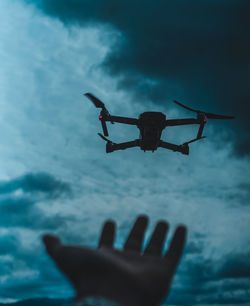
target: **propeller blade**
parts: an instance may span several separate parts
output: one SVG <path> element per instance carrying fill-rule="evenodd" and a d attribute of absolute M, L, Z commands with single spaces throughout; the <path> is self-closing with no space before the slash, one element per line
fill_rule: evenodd
<path fill-rule="evenodd" d="M 104 140 L 109 143 L 110 143 L 112 142 L 100 133 L 97 134 Z"/>
<path fill-rule="evenodd" d="M 104 103 L 92 94 L 90 93 L 85 93 L 84 95 L 91 100 L 96 107 L 99 108 L 105 109 L 105 107 Z"/>
<path fill-rule="evenodd" d="M 220 115 L 209 113 L 205 113 L 206 117 L 210 119 L 232 119 L 236 118 L 234 116 L 230 116 Z"/>
<path fill-rule="evenodd" d="M 186 106 L 183 104 L 175 100 L 173 100 L 173 102 L 184 108 L 193 112 L 200 112 L 198 111 L 193 109 L 187 106 Z"/>
<path fill-rule="evenodd" d="M 207 118 L 212 119 L 233 119 L 236 117 L 232 116 L 221 115 L 210 113 L 204 112 L 199 110 L 195 110 L 175 100 L 173 102 L 186 109 L 190 111 L 195 112 L 199 114 L 200 113 L 204 114 Z"/>

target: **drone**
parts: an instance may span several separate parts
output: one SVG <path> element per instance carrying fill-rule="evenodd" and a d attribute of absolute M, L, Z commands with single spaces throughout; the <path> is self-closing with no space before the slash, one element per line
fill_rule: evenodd
<path fill-rule="evenodd" d="M 206 137 L 207 136 L 202 136 L 203 130 L 208 119 L 234 119 L 234 116 L 229 116 L 213 114 L 198 110 L 195 110 L 175 100 L 173 102 L 182 107 L 197 114 L 196 118 L 176 119 L 166 119 L 166 115 L 160 112 L 145 112 L 139 115 L 139 119 L 133 118 L 110 115 L 103 102 L 90 93 L 84 93 L 85 96 L 92 101 L 96 108 L 100 108 L 101 109 L 99 117 L 102 127 L 104 136 L 99 132 L 98 135 L 107 142 L 106 147 L 106 153 L 110 153 L 119 150 L 123 150 L 128 148 L 137 147 L 144 151 L 150 151 L 154 152 L 159 147 L 163 148 L 184 154 L 189 156 L 189 144 L 197 141 Z M 199 125 L 197 137 L 180 145 L 174 144 L 161 140 L 162 131 L 167 127 L 171 126 L 192 125 L 195 124 Z M 115 143 L 105 137 L 105 136 L 109 136 L 106 122 L 127 124 L 136 126 L 140 130 L 140 134 L 139 138 L 132 141 L 120 143 Z"/>

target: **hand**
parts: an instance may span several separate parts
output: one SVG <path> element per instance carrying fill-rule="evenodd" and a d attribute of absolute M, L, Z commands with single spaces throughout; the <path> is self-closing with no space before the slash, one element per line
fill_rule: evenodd
<path fill-rule="evenodd" d="M 57 237 L 50 235 L 45 235 L 43 238 L 47 251 L 59 268 L 70 280 L 76 291 L 76 301 L 88 297 L 103 297 L 119 303 L 124 306 L 148 306 L 159 305 L 164 299 L 168 293 L 173 276 L 183 251 L 186 237 L 186 226 L 179 226 L 176 230 L 168 250 L 164 256 L 162 256 L 162 250 L 168 228 L 168 224 L 164 221 L 158 222 L 155 228 L 148 244 L 143 252 L 141 251 L 144 236 L 148 221 L 147 216 L 141 216 L 137 218 L 122 250 L 117 250 L 113 248 L 115 232 L 115 223 L 112 221 L 107 221 L 104 225 L 101 235 L 98 249 L 91 249 L 83 247 L 63 245 Z"/>

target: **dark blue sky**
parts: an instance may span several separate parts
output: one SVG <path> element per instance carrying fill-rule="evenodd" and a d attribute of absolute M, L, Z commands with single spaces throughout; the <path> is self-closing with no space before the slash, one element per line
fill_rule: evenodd
<path fill-rule="evenodd" d="M 233 125 L 233 129 L 238 128 L 234 138 L 236 154 L 244 155 L 250 153 L 250 144 L 248 134 L 250 130 L 249 119 L 249 105 L 250 95 L 249 82 L 250 64 L 249 60 L 250 44 L 249 32 L 250 28 L 250 6 L 247 0 L 214 1 L 186 0 L 171 1 L 131 0 L 125 2 L 114 0 L 74 1 L 39 0 L 35 2 L 37 7 L 46 14 L 60 19 L 66 26 L 77 25 L 84 27 L 90 24 L 100 27 L 109 26 L 120 32 L 120 36 L 115 42 L 103 61 L 102 66 L 107 72 L 117 78 L 119 88 L 127 90 L 138 100 L 138 96 L 147 100 L 152 99 L 154 103 L 166 105 L 167 98 L 178 98 L 188 100 L 195 107 L 235 114 L 239 120 Z"/>
<path fill-rule="evenodd" d="M 40 237 L 45 231 L 57 234 L 66 242 L 95 246 L 102 222 L 107 218 L 117 219 L 119 232 L 117 246 L 121 245 L 137 214 L 146 213 L 151 216 L 151 228 L 160 217 L 169 220 L 172 232 L 178 223 L 185 223 L 189 228 L 188 245 L 174 282 L 170 298 L 171 305 L 245 305 L 250 303 L 250 276 L 249 199 L 250 195 L 249 162 L 249 25 L 249 7 L 245 1 L 140 1 L 53 1 L 27 1 L 3 0 L 0 4 L 0 81 L 1 125 L 0 224 L 0 302 L 39 297 L 72 297 L 72 290 L 45 254 Z M 137 148 L 106 155 L 104 142 L 96 135 L 100 130 L 98 112 L 82 94 L 87 91 L 92 92 L 102 99 L 112 114 L 137 117 L 141 113 L 148 110 L 165 112 L 168 118 L 192 117 L 192 114 L 172 104 L 171 100 L 178 99 L 187 105 L 208 111 L 236 115 L 234 122 L 208 122 L 204 132 L 209 138 L 190 145 L 190 157 L 160 149 L 153 153 L 143 153 Z M 196 133 L 196 127 L 175 127 L 164 131 L 164 140 L 180 143 L 193 138 Z M 117 142 L 137 138 L 139 132 L 133 127 L 116 126 L 110 126 L 110 138 Z"/>

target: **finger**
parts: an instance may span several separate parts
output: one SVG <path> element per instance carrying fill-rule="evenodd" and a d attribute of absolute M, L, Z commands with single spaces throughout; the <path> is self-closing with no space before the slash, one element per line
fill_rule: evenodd
<path fill-rule="evenodd" d="M 43 241 L 45 245 L 47 251 L 50 256 L 54 258 L 55 256 L 56 250 L 61 246 L 61 242 L 59 238 L 53 235 L 47 234 L 43 236 Z"/>
<path fill-rule="evenodd" d="M 173 269 L 175 269 L 180 259 L 183 252 L 184 246 L 186 241 L 187 229 L 185 226 L 181 225 L 180 227 L 179 225 L 175 232 L 171 242 L 168 250 L 165 255 L 166 259 L 170 260 L 173 266 Z"/>
<path fill-rule="evenodd" d="M 131 250 L 139 252 L 141 251 L 142 245 L 143 240 L 145 232 L 148 222 L 148 217 L 146 216 L 139 216 L 135 222 L 131 231 L 125 243 L 124 248 L 125 251 Z"/>
<path fill-rule="evenodd" d="M 163 221 L 159 221 L 156 226 L 149 242 L 144 252 L 144 254 L 149 255 L 159 255 L 159 257 L 162 253 L 163 246 L 168 228 L 169 227 L 167 222 Z"/>
<path fill-rule="evenodd" d="M 99 248 L 104 246 L 112 248 L 113 246 L 115 234 L 115 222 L 114 222 L 110 220 L 106 222 L 105 223 L 102 230 L 101 236 L 99 242 Z"/>

